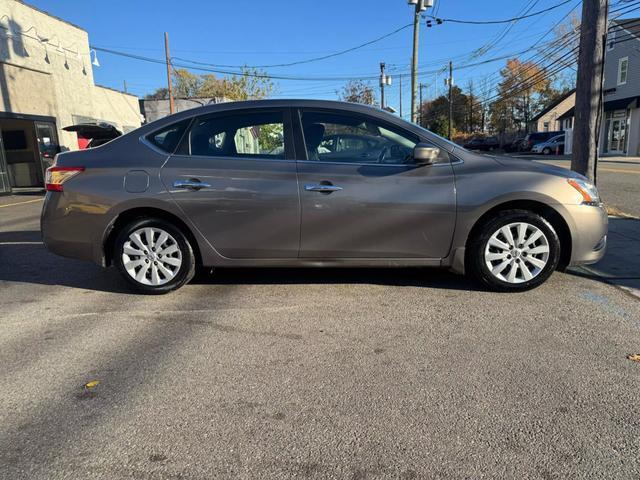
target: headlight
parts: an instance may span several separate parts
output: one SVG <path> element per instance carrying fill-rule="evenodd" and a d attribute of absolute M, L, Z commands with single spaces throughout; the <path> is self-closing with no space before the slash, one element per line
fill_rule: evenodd
<path fill-rule="evenodd" d="M 592 205 L 600 205 L 600 199 L 599 194 L 595 185 L 588 181 L 576 178 L 568 178 L 567 181 L 569 185 L 570 185 L 580 193 L 583 198 L 583 204 Z"/>

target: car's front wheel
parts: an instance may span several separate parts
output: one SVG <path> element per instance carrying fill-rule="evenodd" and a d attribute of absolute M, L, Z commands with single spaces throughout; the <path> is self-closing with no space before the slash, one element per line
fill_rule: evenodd
<path fill-rule="evenodd" d="M 480 227 L 468 245 L 466 263 L 470 274 L 490 289 L 498 291 L 524 291 L 535 287 L 546 281 L 557 267 L 560 256 L 560 241 L 552 225 L 540 215 L 526 210 L 509 210 L 500 212 L 493 218 Z"/>
<path fill-rule="evenodd" d="M 543 154 L 546 155 L 550 155 L 551 153 L 551 149 L 549 147 L 545 147 L 542 151 Z"/>
<path fill-rule="evenodd" d="M 162 219 L 149 218 L 136 220 L 123 227 L 117 236 L 115 243 L 114 260 L 117 267 L 126 280 L 141 292 L 152 294 L 162 294 L 177 289 L 193 278 L 195 271 L 195 258 L 192 247 L 183 232 L 170 223 Z"/>

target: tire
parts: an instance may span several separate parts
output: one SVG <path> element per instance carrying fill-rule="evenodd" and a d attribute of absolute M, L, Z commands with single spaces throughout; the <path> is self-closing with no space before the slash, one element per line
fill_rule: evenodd
<path fill-rule="evenodd" d="M 540 215 L 526 210 L 508 210 L 500 212 L 481 226 L 467 244 L 465 266 L 469 274 L 483 285 L 493 291 L 510 292 L 525 291 L 537 287 L 549 278 L 558 265 L 561 247 L 559 238 L 551 224 Z M 513 243 L 507 238 L 510 232 Z M 523 234 L 520 226 L 525 225 Z"/>
<path fill-rule="evenodd" d="M 123 227 L 116 237 L 113 255 L 115 265 L 126 280 L 139 291 L 148 294 L 164 294 L 179 288 L 191 280 L 195 274 L 196 268 L 195 256 L 191 244 L 182 231 L 169 222 L 158 218 L 147 218 L 135 220 Z"/>
<path fill-rule="evenodd" d="M 546 147 L 542 150 L 543 155 L 550 155 L 551 153 L 551 152 L 550 148 Z"/>

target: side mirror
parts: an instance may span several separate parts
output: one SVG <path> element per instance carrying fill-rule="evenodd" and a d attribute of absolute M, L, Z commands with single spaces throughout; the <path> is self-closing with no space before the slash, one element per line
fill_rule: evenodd
<path fill-rule="evenodd" d="M 435 163 L 440 153 L 440 149 L 429 144 L 425 143 L 418 143 L 414 148 L 413 153 L 413 157 L 416 164 L 423 165 L 430 165 Z"/>

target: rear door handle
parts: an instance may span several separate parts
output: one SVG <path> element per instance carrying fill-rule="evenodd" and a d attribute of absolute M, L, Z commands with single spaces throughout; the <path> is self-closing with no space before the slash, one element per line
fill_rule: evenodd
<path fill-rule="evenodd" d="M 305 186 L 305 190 L 310 191 L 324 193 L 330 193 L 343 190 L 343 188 L 338 186 L 323 184 L 310 184 Z"/>
<path fill-rule="evenodd" d="M 173 186 L 174 188 L 187 189 L 195 190 L 199 190 L 203 188 L 211 188 L 211 184 L 194 179 L 190 179 L 188 180 L 178 180 L 174 181 Z"/>

